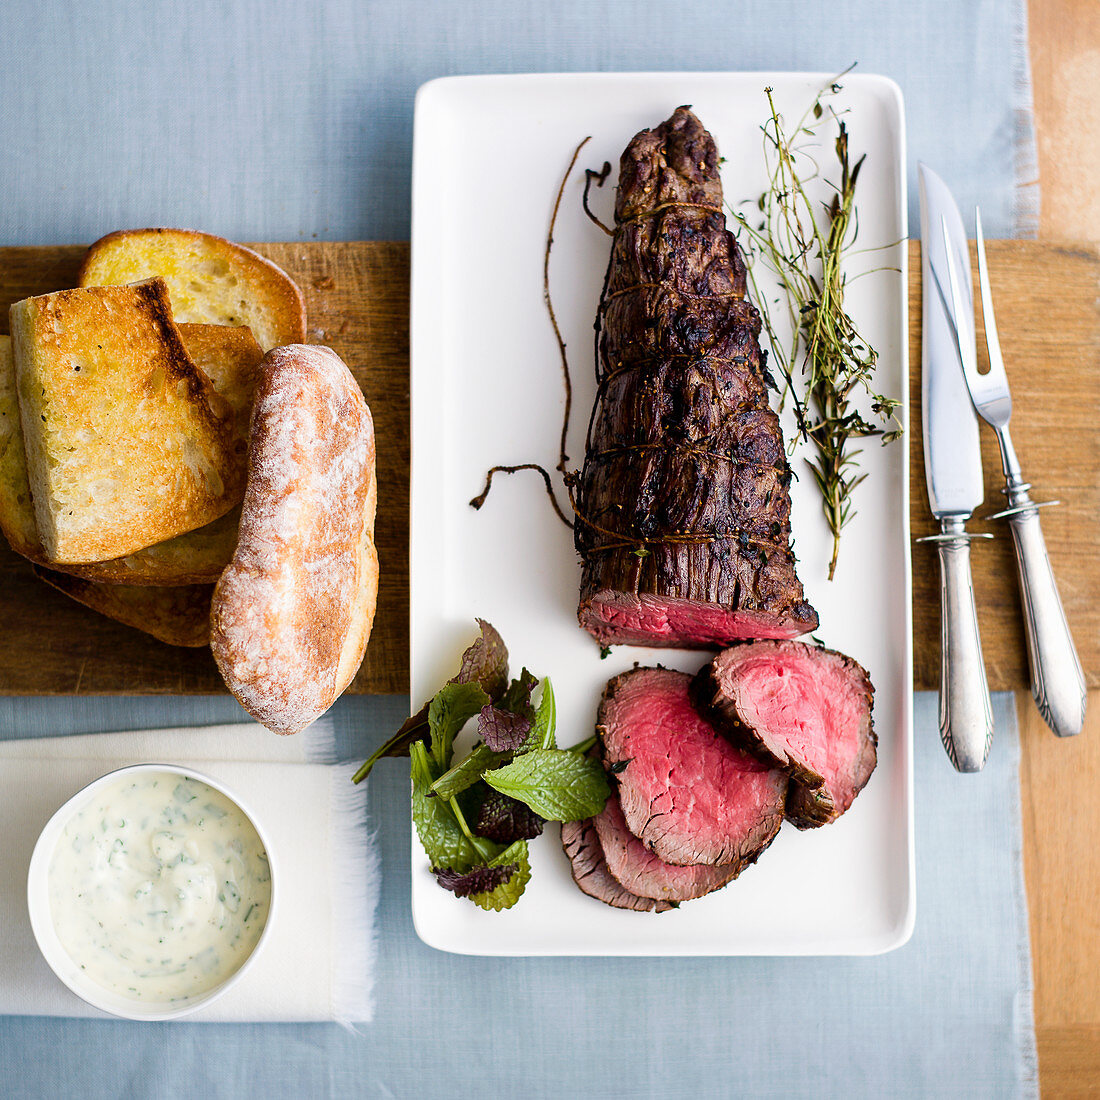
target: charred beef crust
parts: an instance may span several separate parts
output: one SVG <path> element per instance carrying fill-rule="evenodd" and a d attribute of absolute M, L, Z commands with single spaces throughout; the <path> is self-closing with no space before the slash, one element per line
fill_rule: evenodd
<path fill-rule="evenodd" d="M 818 616 L 804 598 L 789 547 L 789 471 L 777 417 L 768 405 L 756 309 L 745 300 L 746 267 L 735 240 L 726 229 L 715 142 L 691 111 L 681 106 L 666 123 L 637 135 L 622 156 L 616 208 L 617 227 L 598 320 L 598 389 L 584 465 L 577 487 L 579 515 L 574 538 L 583 561 L 580 620 L 596 634 L 584 611 L 595 596 L 606 592 L 694 601 L 752 613 L 790 626 L 790 635 L 814 629 Z M 673 637 L 662 644 L 700 644 L 695 639 Z"/>
<path fill-rule="evenodd" d="M 720 688 L 715 670 L 721 654 L 701 670 L 692 681 L 690 692 L 693 704 L 731 743 L 772 767 L 782 770 L 790 776 L 786 805 L 786 818 L 800 829 L 812 828 L 832 822 L 844 812 L 867 783 L 877 764 L 877 738 L 873 726 L 873 686 L 868 673 L 858 662 L 840 652 L 795 641 L 758 641 L 744 644 L 757 650 L 782 647 L 803 652 L 811 659 L 827 658 L 840 662 L 864 699 L 860 728 L 857 737 L 859 749 L 847 782 L 837 798 L 828 790 L 822 775 L 791 755 L 779 752 L 739 709 L 737 702 Z"/>
<path fill-rule="evenodd" d="M 561 836 L 563 848 L 569 860 L 573 879 L 582 891 L 592 897 L 614 907 L 628 910 L 661 912 L 675 907 L 674 902 L 640 897 L 632 894 L 610 875 L 592 819 L 562 823 Z"/>

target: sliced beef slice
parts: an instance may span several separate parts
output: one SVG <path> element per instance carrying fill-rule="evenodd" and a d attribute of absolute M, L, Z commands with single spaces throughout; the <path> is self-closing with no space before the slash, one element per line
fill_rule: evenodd
<path fill-rule="evenodd" d="M 676 865 L 751 863 L 769 845 L 782 824 L 788 777 L 730 744 L 693 708 L 689 696 L 691 675 L 661 668 L 637 668 L 610 680 L 599 708 L 597 731 L 601 738 L 605 766 L 617 780 L 620 802 L 627 828 L 664 862 Z"/>
<path fill-rule="evenodd" d="M 563 823 L 561 827 L 562 844 L 571 865 L 572 877 L 582 891 L 592 897 L 614 907 L 631 910 L 661 912 L 675 907 L 671 902 L 639 897 L 631 893 L 610 875 L 592 818 L 584 821 Z"/>
<path fill-rule="evenodd" d="M 669 901 L 681 902 L 701 897 L 725 885 L 737 876 L 744 864 L 738 863 L 719 865 L 676 866 L 662 861 L 631 833 L 626 823 L 617 795 L 612 793 L 603 810 L 593 821 L 608 871 L 625 888 L 636 896 Z"/>
<path fill-rule="evenodd" d="M 869 778 L 876 764 L 876 739 L 872 722 L 873 687 L 866 671 L 858 663 L 838 652 L 794 641 L 764 641 L 736 645 L 720 653 L 698 676 L 691 691 L 698 707 L 733 744 L 753 754 L 764 763 L 788 772 L 792 780 L 788 794 L 787 817 L 801 829 L 828 823 L 845 812 Z"/>

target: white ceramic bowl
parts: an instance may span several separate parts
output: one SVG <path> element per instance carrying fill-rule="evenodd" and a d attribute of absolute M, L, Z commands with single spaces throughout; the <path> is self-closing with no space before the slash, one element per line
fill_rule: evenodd
<path fill-rule="evenodd" d="M 49 820 L 36 843 L 29 867 L 27 893 L 30 921 L 37 944 L 48 964 L 67 987 L 92 1006 L 116 1016 L 137 1021 L 167 1020 L 186 1015 L 210 1004 L 239 981 L 254 962 L 269 936 L 276 910 L 277 875 L 275 855 L 260 822 L 239 797 L 219 781 L 188 767 L 157 763 L 141 763 L 115 770 L 100 777 L 77 792 Z M 48 876 L 52 857 L 65 826 L 99 789 L 114 782 L 121 776 L 137 772 L 162 772 L 203 782 L 236 804 L 256 831 L 268 857 L 271 893 L 265 925 L 251 953 L 237 969 L 219 984 L 200 994 L 182 1001 L 155 1002 L 137 1001 L 107 989 L 89 978 L 60 942 L 55 928 L 50 906 Z"/>

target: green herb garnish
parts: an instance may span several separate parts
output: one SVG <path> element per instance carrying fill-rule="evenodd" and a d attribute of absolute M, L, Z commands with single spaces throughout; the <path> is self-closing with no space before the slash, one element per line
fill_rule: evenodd
<path fill-rule="evenodd" d="M 858 472 L 856 439 L 880 436 L 884 445 L 903 434 L 895 413 L 901 401 L 876 392 L 873 374 L 879 355 L 860 334 L 845 307 L 845 277 L 842 261 L 858 235 L 854 196 L 865 155 L 851 165 L 847 124 L 826 100 L 842 89 L 836 80 L 822 89 L 795 127 L 788 129 L 776 108 L 770 88 L 765 89 L 770 114 L 762 129 L 770 184 L 756 204 L 764 219 L 754 227 L 744 214 L 731 211 L 739 224 L 739 238 L 751 257 L 762 256 L 780 280 L 792 332 L 789 345 L 784 346 L 750 269 L 749 276 L 775 362 L 786 381 L 780 400 L 791 394 L 798 427 L 791 451 L 800 439 L 812 444 L 816 455 L 807 461 L 822 496 L 824 514 L 833 540 L 828 577 L 834 579 L 841 532 L 855 514 L 852 494 L 867 474 Z M 839 183 L 822 179 L 832 194 L 828 202 L 811 196 L 807 186 L 823 176 L 810 150 L 819 144 L 821 127 L 827 122 L 838 126 L 833 144 L 840 175 Z M 801 361 L 801 384 L 796 384 L 796 365 Z M 860 403 L 869 404 L 868 416 L 859 410 Z"/>
<path fill-rule="evenodd" d="M 487 622 L 477 619 L 481 636 L 463 652 L 459 671 L 450 683 L 477 683 L 492 702 L 497 700 L 507 688 L 508 652 L 498 632 Z M 384 757 L 408 757 L 411 743 L 429 736 L 429 702 L 416 714 L 407 719 L 399 730 L 376 750 L 353 776 L 353 782 L 357 784 L 367 778 L 377 761 Z"/>
<path fill-rule="evenodd" d="M 562 750 L 533 750 L 501 768 L 486 772 L 483 778 L 492 788 L 527 805 L 545 819 L 559 821 L 578 821 L 600 813 L 610 792 L 602 764 L 574 751 Z"/>
<path fill-rule="evenodd" d="M 546 820 L 575 821 L 601 813 L 610 791 L 601 764 L 584 756 L 594 739 L 569 751 L 556 748 L 556 702 L 550 678 L 543 678 L 536 706 L 531 695 L 541 682 L 526 669 L 510 683 L 507 678 L 507 652 L 491 625 L 478 619 L 483 637 L 466 651 L 461 672 L 439 690 L 421 712 L 425 728 L 403 745 L 411 760 L 412 814 L 417 834 L 439 884 L 485 909 L 497 911 L 513 906 L 522 895 L 531 875 L 526 842 L 539 834 Z M 484 648 L 486 638 L 493 639 L 491 694 L 482 675 L 467 672 L 470 655 Z M 480 738 L 469 752 L 456 761 L 453 744 L 467 722 L 477 715 Z M 372 756 L 356 776 L 356 782 L 368 774 L 375 761 L 407 735 L 407 726 Z"/>

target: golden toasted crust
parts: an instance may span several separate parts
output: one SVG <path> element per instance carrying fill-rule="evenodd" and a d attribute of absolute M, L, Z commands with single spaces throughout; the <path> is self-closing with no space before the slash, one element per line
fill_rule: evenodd
<path fill-rule="evenodd" d="M 108 617 L 145 632 L 170 645 L 196 648 L 204 646 L 209 642 L 210 602 L 214 586 L 206 584 L 177 587 L 144 587 L 95 583 L 36 565 L 32 568 L 39 578 L 78 602 Z"/>
<path fill-rule="evenodd" d="M 254 251 L 217 236 L 187 229 L 153 228 L 114 232 L 91 245 L 79 271 L 79 285 L 83 287 L 128 283 L 158 275 L 168 282 L 174 319 L 178 322 L 249 325 L 264 352 L 278 346 L 303 343 L 306 337 L 305 305 L 300 289 L 282 269 Z"/>
<path fill-rule="evenodd" d="M 240 457 L 235 451 L 230 408 L 190 359 L 170 315 L 167 289 L 162 279 L 127 286 L 75 289 L 23 300 L 10 307 L 12 342 L 25 450 L 38 533 L 50 561 L 69 565 L 117 558 L 207 524 L 230 510 L 244 495 Z"/>
<path fill-rule="evenodd" d="M 215 390 L 228 404 L 232 412 L 235 447 L 243 467 L 246 461 L 248 433 L 253 399 L 260 374 L 260 367 L 264 354 L 249 327 L 183 323 L 178 326 L 185 347 L 192 360 L 209 378 Z"/>
<path fill-rule="evenodd" d="M 208 525 L 120 558 L 98 563 L 61 565 L 57 569 L 89 580 L 111 583 L 174 586 L 215 582 L 231 558 L 236 545 L 240 511 L 237 507 Z M 27 473 L 9 337 L 0 337 L 0 528 L 14 550 L 35 563 L 49 564 L 37 532 Z M 226 399 L 234 414 L 236 445 L 243 477 L 246 461 L 248 419 L 262 355 L 249 330 L 220 326 L 180 325 L 180 334 L 188 351 L 212 381 L 216 390 Z"/>
<path fill-rule="evenodd" d="M 361 663 L 373 620 L 378 588 L 378 566 L 373 534 L 377 494 L 373 421 L 359 387 L 341 359 L 325 347 L 296 346 L 277 349 L 265 357 L 252 417 L 248 478 L 237 551 L 216 587 L 212 608 L 211 647 L 227 686 L 256 720 L 278 733 L 296 733 L 320 716 L 347 686 Z"/>
<path fill-rule="evenodd" d="M 0 527 L 13 550 L 35 561 L 44 560 L 44 552 L 36 530 L 25 456 L 10 338 L 0 335 Z"/>

